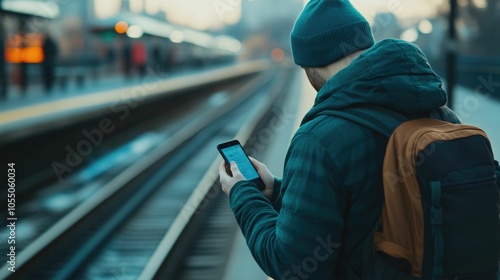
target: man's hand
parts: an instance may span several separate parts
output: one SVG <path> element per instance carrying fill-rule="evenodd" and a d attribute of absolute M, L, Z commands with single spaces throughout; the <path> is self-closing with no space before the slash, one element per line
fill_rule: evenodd
<path fill-rule="evenodd" d="M 226 166 L 225 161 L 222 161 L 221 166 L 220 164 L 219 171 L 220 181 L 222 188 L 223 191 L 228 195 L 236 183 L 246 180 L 242 174 L 241 173 L 235 162 L 231 162 L 230 165 L 231 172 L 233 176 L 228 175 L 226 171 Z"/>
<path fill-rule="evenodd" d="M 274 177 L 272 173 L 268 170 L 267 166 L 262 163 L 251 157 L 249 157 L 253 165 L 256 169 L 257 170 L 259 175 L 262 179 L 265 185 L 265 189 L 262 192 L 267 199 L 271 200 L 273 195 Z"/>
<path fill-rule="evenodd" d="M 230 168 L 233 175 L 232 177 L 227 174 L 224 160 L 219 167 L 219 173 L 222 190 L 228 195 L 236 183 L 246 180 L 241 173 L 235 162 L 231 162 Z M 274 177 L 265 165 L 255 159 L 250 157 L 252 163 L 258 172 L 264 183 L 266 187 L 262 192 L 269 200 L 272 198 L 274 181 Z"/>

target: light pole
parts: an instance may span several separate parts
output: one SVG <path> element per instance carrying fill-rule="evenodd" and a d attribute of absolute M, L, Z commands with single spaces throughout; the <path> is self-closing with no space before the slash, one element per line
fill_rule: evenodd
<path fill-rule="evenodd" d="M 447 65 L 446 70 L 447 89 L 448 99 L 448 105 L 451 109 L 453 107 L 454 95 L 454 89 L 456 81 L 456 62 L 457 58 L 458 42 L 456 36 L 456 31 L 455 22 L 457 11 L 457 0 L 450 0 L 450 11 L 449 18 L 448 35 L 448 39 L 446 61 Z"/>

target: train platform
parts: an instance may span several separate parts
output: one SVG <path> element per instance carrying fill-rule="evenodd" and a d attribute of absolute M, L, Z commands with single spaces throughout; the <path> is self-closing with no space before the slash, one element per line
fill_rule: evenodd
<path fill-rule="evenodd" d="M 60 126 L 78 119 L 96 116 L 104 111 L 118 112 L 123 104 L 132 107 L 137 106 L 132 104 L 153 98 L 168 95 L 173 95 L 187 90 L 212 84 L 224 80 L 228 80 L 259 72 L 269 67 L 268 61 L 262 60 L 202 69 L 194 71 L 184 71 L 172 74 L 156 73 L 151 68 L 143 78 L 137 78 L 125 79 L 119 76 L 106 77 L 89 84 L 83 88 L 72 86 L 64 90 L 56 88 L 50 93 L 45 93 L 41 87 L 31 87 L 27 93 L 10 93 L 6 99 L 0 101 L 0 134 L 15 134 L 36 130 L 42 130 L 46 127 Z"/>
<path fill-rule="evenodd" d="M 29 106 L 70 98 L 77 96 L 93 94 L 104 94 L 112 90 L 125 90 L 137 86 L 145 85 L 157 82 L 169 80 L 178 80 L 184 77 L 194 76 L 206 73 L 210 73 L 216 70 L 224 69 L 235 65 L 221 65 L 207 67 L 200 69 L 183 69 L 173 72 L 159 72 L 152 68 L 147 68 L 146 76 L 140 77 L 136 75 L 126 76 L 116 73 L 93 79 L 87 79 L 83 86 L 76 83 L 70 83 L 63 87 L 56 84 L 51 91 L 46 92 L 41 84 L 30 85 L 24 93 L 16 86 L 11 86 L 7 95 L 4 99 L 0 99 L 0 112 L 3 112 Z"/>
<path fill-rule="evenodd" d="M 23 92 L 16 86 L 11 85 L 7 97 L 0 101 L 0 111 L 5 111 L 15 109 L 20 107 L 49 102 L 56 100 L 79 95 L 89 94 L 97 92 L 115 89 L 121 89 L 140 84 L 144 80 L 139 77 L 132 77 L 128 78 L 123 75 L 116 73 L 111 73 L 97 79 L 89 79 L 82 85 L 78 85 L 75 83 L 71 83 L 63 87 L 57 84 L 55 85 L 51 91 L 47 92 L 45 90 L 41 84 L 36 84 L 28 86 L 27 90 Z M 150 72 L 157 78 L 161 80 L 191 74 L 188 72 L 179 72 L 171 74 Z"/>

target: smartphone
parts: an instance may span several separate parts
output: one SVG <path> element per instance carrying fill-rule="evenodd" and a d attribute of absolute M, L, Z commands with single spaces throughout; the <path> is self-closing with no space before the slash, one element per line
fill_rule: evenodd
<path fill-rule="evenodd" d="M 233 140 L 228 142 L 220 144 L 216 147 L 224 159 L 226 164 L 226 169 L 231 176 L 229 168 L 230 162 L 235 161 L 240 171 L 246 180 L 254 182 L 258 187 L 261 191 L 265 189 L 265 185 L 263 181 L 260 177 L 257 171 L 251 162 L 248 156 L 241 145 L 238 140 Z"/>

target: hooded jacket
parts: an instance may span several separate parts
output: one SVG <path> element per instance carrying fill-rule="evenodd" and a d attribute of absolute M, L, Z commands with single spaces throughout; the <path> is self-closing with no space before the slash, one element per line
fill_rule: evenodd
<path fill-rule="evenodd" d="M 304 118 L 300 127 L 293 138 L 285 160 L 283 179 L 275 182 L 272 202 L 266 199 L 254 185 L 246 181 L 238 182 L 230 192 L 230 205 L 254 258 L 263 270 L 274 279 L 360 279 L 362 272 L 362 255 L 364 246 L 379 217 L 383 205 L 382 166 L 387 138 L 365 127 L 328 114 L 332 110 L 368 105 L 373 105 L 392 109 L 412 118 L 429 116 L 429 112 L 445 105 L 446 97 L 441 80 L 432 70 L 422 52 L 415 45 L 399 40 L 390 39 L 379 42 L 364 52 L 349 65 L 327 81 L 318 93 L 314 105 Z M 454 114 L 443 118 L 450 121 L 458 122 Z"/>

